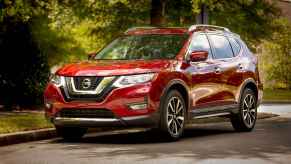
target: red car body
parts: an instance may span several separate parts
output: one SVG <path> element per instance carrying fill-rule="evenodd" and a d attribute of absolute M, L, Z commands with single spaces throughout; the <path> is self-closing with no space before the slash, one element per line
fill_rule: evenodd
<path fill-rule="evenodd" d="M 118 88 L 111 88 L 100 100 L 88 99 L 78 99 L 68 100 L 63 90 L 59 87 L 49 82 L 44 93 L 44 97 L 46 105 L 46 116 L 57 126 L 78 126 L 82 127 L 103 126 L 158 126 L 160 121 L 160 114 L 161 100 L 169 90 L 174 89 L 179 91 L 183 97 L 186 105 L 186 121 L 206 115 L 210 116 L 220 110 L 223 114 L 226 109 L 237 109 L 239 104 L 243 89 L 247 87 L 253 90 L 257 99 L 256 106 L 262 98 L 262 85 L 259 76 L 257 64 L 257 58 L 250 52 L 246 46 L 237 35 L 222 30 L 209 28 L 203 26 L 193 30 L 185 28 L 136 28 L 128 31 L 123 35 L 153 35 L 157 34 L 162 35 L 187 35 L 182 47 L 173 59 L 133 60 L 91 60 L 84 62 L 70 64 L 66 65 L 57 71 L 55 75 L 66 77 L 85 77 L 89 76 L 100 77 L 131 75 L 149 73 L 155 73 L 154 77 L 150 81 L 126 87 Z M 190 62 L 185 57 L 187 53 L 193 37 L 195 33 L 209 33 L 222 33 L 235 38 L 239 42 L 240 48 L 239 52 L 230 58 L 222 59 L 214 59 L 210 57 L 204 61 Z M 105 116 L 105 117 L 100 116 L 84 118 L 73 116 L 68 119 L 58 120 L 59 114 L 63 109 L 80 111 L 83 110 L 104 110 L 112 112 L 112 117 Z M 128 105 L 136 103 L 146 103 L 146 108 L 135 110 L 131 109 Z M 229 110 L 229 114 L 237 111 Z"/>

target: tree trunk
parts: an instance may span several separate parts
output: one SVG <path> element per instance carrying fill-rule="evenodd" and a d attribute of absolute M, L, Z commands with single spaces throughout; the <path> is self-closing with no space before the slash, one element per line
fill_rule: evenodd
<path fill-rule="evenodd" d="M 151 17 L 151 22 L 150 22 L 152 26 L 160 26 L 164 24 L 165 24 L 165 16 L 166 4 L 167 0 L 152 0 L 151 6 L 151 8 L 152 6 L 150 15 Z"/>

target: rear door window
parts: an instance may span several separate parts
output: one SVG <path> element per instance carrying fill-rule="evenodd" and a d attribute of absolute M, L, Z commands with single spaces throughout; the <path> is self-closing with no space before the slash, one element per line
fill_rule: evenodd
<path fill-rule="evenodd" d="M 211 34 L 210 36 L 209 34 L 209 38 L 213 46 L 213 48 L 215 52 L 214 58 L 217 59 L 232 58 L 233 56 L 233 54 L 232 49 L 228 40 L 225 36 L 221 35 L 215 35 Z"/>

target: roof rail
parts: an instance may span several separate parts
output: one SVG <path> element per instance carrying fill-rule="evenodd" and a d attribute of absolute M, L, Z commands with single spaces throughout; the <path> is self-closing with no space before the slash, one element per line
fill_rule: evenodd
<path fill-rule="evenodd" d="M 146 27 L 133 27 L 128 29 L 123 33 L 126 33 L 134 30 L 141 29 L 153 29 L 158 27 L 148 26 L 144 26 Z"/>
<path fill-rule="evenodd" d="M 188 29 L 189 32 L 193 31 L 198 28 L 202 27 L 207 28 L 211 28 L 221 30 L 228 32 L 231 32 L 228 28 L 220 26 L 211 25 L 201 24 L 196 24 L 198 25 L 194 25 L 190 26 L 189 31 Z"/>

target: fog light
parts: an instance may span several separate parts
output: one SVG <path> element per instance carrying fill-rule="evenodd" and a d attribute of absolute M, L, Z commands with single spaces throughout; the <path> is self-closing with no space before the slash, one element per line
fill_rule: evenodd
<path fill-rule="evenodd" d="M 134 104 L 130 104 L 128 105 L 130 109 L 131 108 L 133 110 L 137 110 L 146 109 L 147 107 L 147 103 L 138 103 Z"/>
<path fill-rule="evenodd" d="M 45 103 L 45 107 L 48 109 L 51 109 L 52 108 L 52 104 L 50 103 Z"/>

